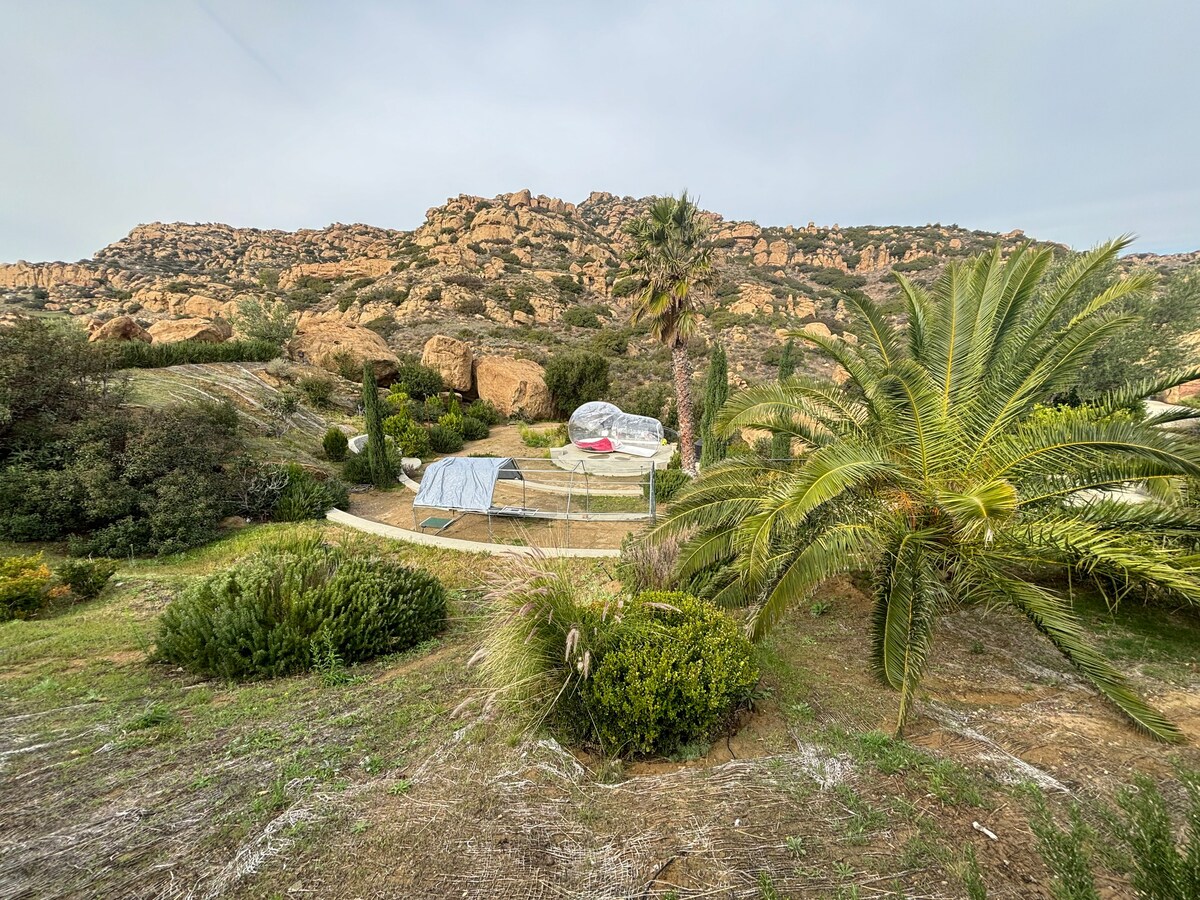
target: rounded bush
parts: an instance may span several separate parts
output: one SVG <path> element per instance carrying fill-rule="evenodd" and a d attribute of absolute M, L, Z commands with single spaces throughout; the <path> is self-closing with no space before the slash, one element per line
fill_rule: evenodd
<path fill-rule="evenodd" d="M 582 700 L 603 750 L 621 754 L 670 754 L 682 745 L 708 737 L 736 706 L 747 699 L 760 676 L 753 660 L 753 646 L 734 620 L 710 604 L 684 593 L 644 592 L 629 605 L 619 628 L 614 630 L 611 643 L 601 655 L 594 677 L 584 682 Z"/>
<path fill-rule="evenodd" d="M 464 435 L 464 415 L 459 411 L 453 409 L 437 419 L 437 424 L 460 435 Z"/>
<path fill-rule="evenodd" d="M 343 462 L 348 454 L 348 439 L 346 435 L 340 428 L 330 427 L 326 432 L 323 438 L 323 448 L 326 458 L 334 462 Z"/>
<path fill-rule="evenodd" d="M 442 376 L 435 370 L 415 362 L 404 362 L 399 366 L 392 383 L 393 389 L 404 392 L 410 397 L 420 400 L 440 393 L 444 388 Z"/>
<path fill-rule="evenodd" d="M 465 440 L 469 441 L 482 440 L 489 436 L 490 430 L 487 423 L 467 414 L 462 419 L 462 434 Z"/>
<path fill-rule="evenodd" d="M 33 555 L 0 558 L 0 621 L 15 618 L 24 618 L 39 611 L 50 599 L 52 573 L 43 561 L 41 553 Z"/>
<path fill-rule="evenodd" d="M 434 576 L 384 559 L 349 555 L 343 549 L 326 547 L 314 539 L 268 549 L 240 561 L 235 567 L 196 583 L 164 611 L 157 639 L 156 657 L 203 675 L 236 680 L 292 674 L 312 669 L 316 653 L 331 655 L 349 664 L 387 653 L 402 651 L 440 632 L 445 620 L 445 590 Z"/>
<path fill-rule="evenodd" d="M 409 457 L 424 458 L 430 455 L 431 450 L 427 430 L 408 415 L 407 412 L 391 416 L 383 420 L 383 428 L 386 435 L 392 438 L 399 455 Z"/>
<path fill-rule="evenodd" d="M 342 467 L 342 477 L 345 482 L 352 485 L 371 484 L 372 478 L 369 462 L 365 453 L 349 453 Z"/>
<path fill-rule="evenodd" d="M 466 415 L 476 418 L 489 426 L 494 426 L 500 423 L 503 417 L 497 408 L 490 401 L 480 398 L 471 402 L 465 411 Z"/>
<path fill-rule="evenodd" d="M 459 451 L 465 446 L 462 434 L 440 424 L 434 424 L 429 429 L 429 438 L 432 451 L 439 454 L 454 453 Z"/>
<path fill-rule="evenodd" d="M 333 399 L 334 385 L 330 378 L 323 376 L 308 376 L 298 380 L 297 385 L 307 401 L 313 406 L 323 409 L 331 405 Z"/>

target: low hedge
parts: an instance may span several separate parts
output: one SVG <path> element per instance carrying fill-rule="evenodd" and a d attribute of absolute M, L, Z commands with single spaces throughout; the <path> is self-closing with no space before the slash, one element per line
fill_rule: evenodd
<path fill-rule="evenodd" d="M 465 442 L 462 433 L 439 423 L 431 426 L 428 430 L 431 448 L 434 453 L 443 454 L 455 453 L 462 450 Z"/>
<path fill-rule="evenodd" d="M 347 664 L 406 649 L 437 634 L 445 623 L 446 591 L 434 576 L 381 558 L 351 555 L 341 548 L 327 547 L 316 539 L 273 547 L 246 558 L 230 569 L 196 583 L 163 612 L 154 657 L 203 675 L 238 680 L 295 674 L 312 669 L 317 654 L 332 655 Z"/>
<path fill-rule="evenodd" d="M 200 341 L 185 341 L 167 344 L 149 343 L 138 341 L 104 342 L 96 352 L 101 353 L 114 368 L 156 368 L 187 364 L 230 362 L 266 362 L 280 356 L 279 345 L 266 341 L 242 340 L 232 340 L 219 343 L 211 343 Z"/>

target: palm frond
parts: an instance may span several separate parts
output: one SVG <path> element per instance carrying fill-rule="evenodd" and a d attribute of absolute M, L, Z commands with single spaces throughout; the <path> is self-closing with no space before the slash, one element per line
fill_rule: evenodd
<path fill-rule="evenodd" d="M 753 640 L 759 640 L 796 604 L 807 598 L 815 588 L 831 578 L 858 568 L 869 557 L 878 537 L 873 527 L 863 524 L 841 524 L 826 529 L 801 548 L 795 549 L 778 567 L 778 573 L 750 618 L 748 629 Z"/>
<path fill-rule="evenodd" d="M 1082 626 L 1066 602 L 1042 588 L 1019 579 L 1009 577 L 991 567 L 983 568 L 976 562 L 968 565 L 960 590 L 968 591 L 977 601 L 1002 603 L 1013 607 L 1031 621 L 1037 630 L 1050 640 L 1057 650 L 1094 684 L 1101 693 L 1116 705 L 1140 728 L 1158 738 L 1167 741 L 1180 741 L 1183 737 L 1177 726 L 1143 700 L 1109 661 L 1087 643 Z"/>

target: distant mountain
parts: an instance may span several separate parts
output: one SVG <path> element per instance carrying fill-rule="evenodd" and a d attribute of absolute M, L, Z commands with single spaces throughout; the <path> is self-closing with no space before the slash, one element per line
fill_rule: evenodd
<path fill-rule="evenodd" d="M 228 317 L 245 298 L 282 298 L 306 316 L 368 326 L 400 351 L 417 351 L 434 332 L 460 337 L 489 351 L 543 357 L 569 346 L 586 345 L 625 359 L 614 374 L 633 385 L 665 374 L 665 358 L 648 339 L 626 328 L 632 284 L 620 278 L 624 223 L 645 211 L 651 198 L 637 199 L 596 192 L 577 204 L 522 191 L 489 199 L 463 195 L 427 212 L 425 224 L 411 232 L 337 223 L 325 229 L 288 232 L 203 224 L 146 224 L 82 262 L 0 264 L 0 298 L 7 307 L 35 307 L 99 321 L 126 314 L 148 325 L 159 319 Z M 708 213 L 721 284 L 706 304 L 702 335 L 719 337 L 729 350 L 733 377 L 745 381 L 769 376 L 785 329 L 804 327 L 837 334 L 843 329 L 838 290 L 856 287 L 880 299 L 889 295 L 895 270 L 921 280 L 932 280 L 947 262 L 1000 245 L 1007 250 L 1028 239 L 1020 230 L 1001 235 L 950 225 L 765 227 Z M 1135 255 L 1126 262 L 1166 270 L 1200 263 L 1200 252 L 1173 256 Z"/>

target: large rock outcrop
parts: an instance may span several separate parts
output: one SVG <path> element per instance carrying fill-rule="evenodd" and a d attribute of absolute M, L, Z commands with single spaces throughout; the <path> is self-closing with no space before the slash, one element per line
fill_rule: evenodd
<path fill-rule="evenodd" d="M 554 412 L 553 402 L 545 383 L 543 368 L 534 361 L 502 356 L 485 356 L 476 360 L 474 370 L 476 390 L 480 398 L 489 401 L 506 416 L 516 415 L 534 419 L 550 419 Z"/>
<path fill-rule="evenodd" d="M 358 369 L 365 364 L 370 364 L 377 379 L 386 384 L 398 370 L 399 359 L 379 334 L 365 327 L 318 316 L 306 315 L 299 320 L 295 334 L 289 345 L 289 350 L 294 358 L 314 364 L 340 375 L 339 358 L 344 353 Z"/>
<path fill-rule="evenodd" d="M 422 364 L 439 372 L 448 388 L 460 392 L 467 392 L 471 390 L 473 382 L 473 368 L 474 358 L 471 348 L 466 342 L 443 335 L 434 335 L 424 345 L 422 356 Z"/>
<path fill-rule="evenodd" d="M 152 335 L 129 316 L 119 316 L 102 323 L 94 323 L 88 337 L 89 342 L 116 341 L 137 341 L 148 343 L 152 342 Z"/>
<path fill-rule="evenodd" d="M 195 341 L 209 343 L 222 343 L 232 337 L 232 327 L 220 317 L 210 320 L 198 318 L 174 319 L 176 320 L 165 319 L 153 323 L 148 330 L 155 343 L 166 344 L 187 341 Z"/>

